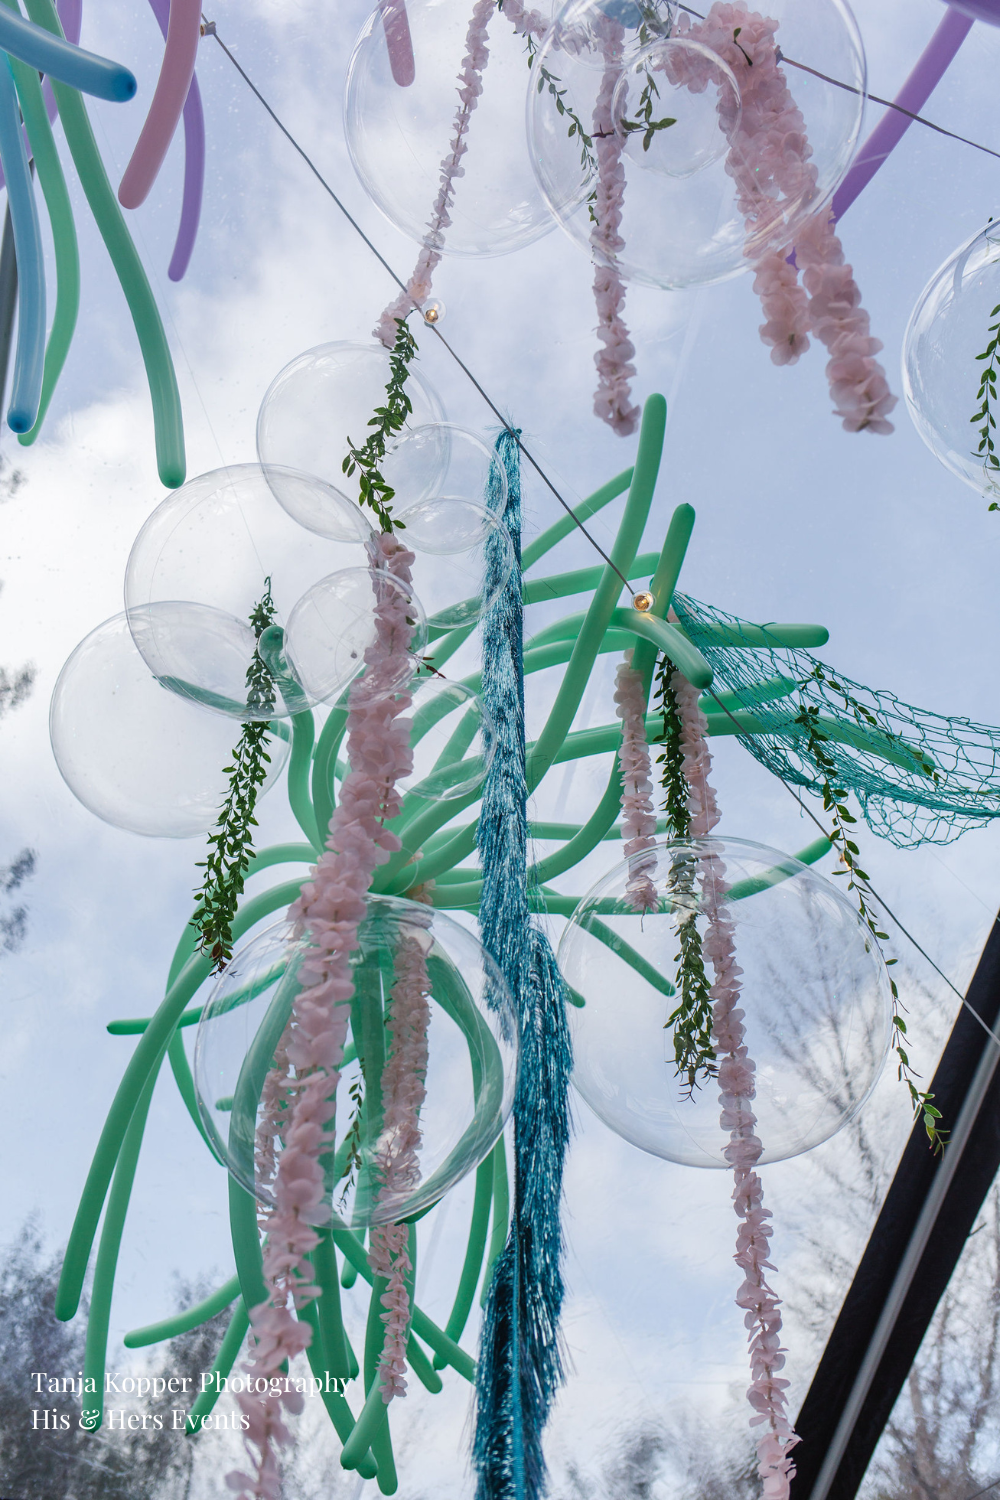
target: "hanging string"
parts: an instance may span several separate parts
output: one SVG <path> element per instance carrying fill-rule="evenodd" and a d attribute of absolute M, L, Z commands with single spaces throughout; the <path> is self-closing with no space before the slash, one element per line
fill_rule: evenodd
<path fill-rule="evenodd" d="M 862 94 L 865 99 L 899 113 L 937 133 L 1000 159 L 1000 152 L 944 128 L 894 102 L 868 92 L 864 92 L 853 86 L 786 57 L 778 50 L 778 60 L 786 65 L 807 73 L 842 90 L 856 94 Z"/>

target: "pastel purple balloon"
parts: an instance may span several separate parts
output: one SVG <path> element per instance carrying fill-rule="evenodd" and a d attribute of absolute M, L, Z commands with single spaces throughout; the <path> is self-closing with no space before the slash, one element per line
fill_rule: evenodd
<path fill-rule="evenodd" d="M 119 187 L 118 198 L 124 208 L 135 209 L 144 202 L 159 172 L 180 119 L 192 82 L 200 37 L 201 13 L 200 0 L 171 0 L 164 53 L 159 75 L 147 116 Z"/>
<path fill-rule="evenodd" d="M 969 17 L 987 22 L 994 25 L 1000 25 L 1000 0 L 947 0 L 951 7 Z"/>
<path fill-rule="evenodd" d="M 1000 0 L 962 0 L 962 5 L 949 8 L 917 63 L 893 101 L 900 109 L 888 109 L 862 147 L 832 201 L 832 212 L 838 220 L 852 204 L 902 138 L 913 121 L 902 110 L 919 115 L 933 90 L 937 86 L 973 25 L 972 11 L 990 11 L 1000 20 Z"/>
<path fill-rule="evenodd" d="M 185 161 L 181 216 L 173 253 L 168 269 L 168 277 L 175 282 L 182 279 L 188 267 L 198 231 L 203 197 L 205 162 L 205 134 L 204 115 L 197 78 L 192 74 L 190 87 L 183 110 Z M 148 0 L 166 41 L 168 33 L 170 0 Z"/>

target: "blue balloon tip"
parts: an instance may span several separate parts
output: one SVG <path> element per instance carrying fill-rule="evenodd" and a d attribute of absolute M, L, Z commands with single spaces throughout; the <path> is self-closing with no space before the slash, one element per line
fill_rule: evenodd
<path fill-rule="evenodd" d="M 116 78 L 115 99 L 124 102 L 134 97 L 138 87 L 136 77 L 123 67 Z"/>
<path fill-rule="evenodd" d="M 33 420 L 30 414 L 23 410 L 12 407 L 8 411 L 7 418 L 8 426 L 14 433 L 24 433 L 30 430 Z"/>

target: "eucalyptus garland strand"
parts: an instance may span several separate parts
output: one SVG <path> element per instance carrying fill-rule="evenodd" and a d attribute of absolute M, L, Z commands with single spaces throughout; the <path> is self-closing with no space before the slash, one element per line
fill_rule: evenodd
<path fill-rule="evenodd" d="M 833 873 L 848 876 L 848 890 L 854 893 L 860 915 L 878 951 L 882 953 L 882 945 L 889 935 L 880 929 L 876 914 L 865 897 L 870 897 L 869 877 L 859 864 L 860 850 L 851 834 L 857 821 L 846 805 L 847 791 L 837 784 L 837 765 L 824 748 L 830 738 L 819 729 L 820 707 L 803 701 L 794 722 L 804 730 L 807 752 L 821 779 L 824 810 L 832 815 L 833 826 L 827 835 L 838 852 L 843 868 Z M 896 1054 L 898 1079 L 906 1084 L 914 1111 L 914 1119 L 921 1119 L 933 1153 L 941 1153 L 949 1133 L 940 1130 L 941 1113 L 934 1104 L 934 1095 L 918 1089 L 914 1071 L 904 1045 L 907 1028 L 896 982 L 890 973 L 890 988 L 892 1000 L 893 1048 Z M 841 684 L 824 672 L 818 662 L 813 669 L 812 678 L 838 692 L 860 723 L 873 718 Z M 896 958 L 884 959 L 888 969 L 897 963 Z"/>
<path fill-rule="evenodd" d="M 258 793 L 267 776 L 269 732 L 268 719 L 257 718 L 245 721 L 230 764 L 223 769 L 230 776 L 229 792 L 210 837 L 207 859 L 197 864 L 206 871 L 203 882 L 196 894 L 198 902 L 191 923 L 201 933 L 197 951 L 209 953 L 216 973 L 224 969 L 232 957 L 232 928 L 253 851 L 252 830 L 257 824 L 254 814 Z M 258 650 L 254 652 L 246 676 L 248 710 L 271 714 L 276 702 L 273 679 Z M 267 577 L 263 596 L 248 618 L 258 640 L 276 613 Z"/>
<path fill-rule="evenodd" d="M 971 423 L 984 423 L 979 430 L 977 453 L 982 459 L 985 479 L 994 493 L 1000 479 L 1000 463 L 995 450 L 994 434 L 997 425 L 993 410 L 997 395 L 997 366 L 1000 361 L 1000 303 L 992 309 L 990 317 L 996 320 L 989 325 L 990 339 L 985 350 L 975 357 L 977 362 L 984 362 L 976 399 L 983 403 L 970 419 Z M 995 499 L 987 508 L 993 512 L 1000 507 Z"/>
<path fill-rule="evenodd" d="M 702 1082 L 717 1076 L 716 1056 L 712 1038 L 712 1001 L 697 922 L 696 860 L 679 855 L 672 860 L 669 888 L 675 908 L 679 908 L 678 937 L 680 952 L 675 956 L 680 1002 L 665 1022 L 665 1029 L 672 1029 L 676 1075 L 686 1077 L 681 1090 L 689 1099 Z M 681 721 L 671 683 L 675 665 L 666 655 L 659 662 L 656 677 L 656 707 L 663 720 L 661 732 L 653 742 L 664 747 L 656 759 L 665 796 L 664 807 L 673 838 L 683 841 L 689 834 L 688 782 L 684 770 L 681 742 Z"/>
<path fill-rule="evenodd" d="M 417 344 L 405 318 L 395 318 L 398 330 L 390 355 L 390 377 L 386 387 L 385 404 L 377 407 L 367 426 L 373 429 L 362 446 L 357 446 L 348 435 L 349 452 L 342 465 L 343 472 L 349 476 L 359 472 L 359 502 L 374 511 L 384 532 L 402 528 L 402 522 L 393 522 L 389 503 L 396 493 L 381 473 L 380 465 L 385 458 L 388 440 L 402 429 L 413 408 L 405 389 L 410 363 L 417 353 Z"/>

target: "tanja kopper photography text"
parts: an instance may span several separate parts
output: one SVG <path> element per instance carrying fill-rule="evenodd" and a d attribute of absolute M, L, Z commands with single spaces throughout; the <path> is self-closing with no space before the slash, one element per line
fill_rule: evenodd
<path fill-rule="evenodd" d="M 310 1399 L 327 1394 L 345 1395 L 348 1379 L 325 1373 L 324 1378 L 280 1376 L 266 1378 L 243 1375 L 225 1377 L 213 1370 L 193 1376 L 155 1376 L 109 1373 L 104 1374 L 103 1395 L 133 1398 L 129 1407 L 106 1407 L 103 1414 L 84 1405 L 77 1419 L 55 1407 L 30 1408 L 30 1425 L 34 1430 L 55 1432 L 68 1430 L 75 1425 L 91 1431 L 100 1423 L 106 1430 L 154 1431 L 204 1428 L 248 1430 L 248 1419 L 239 1411 L 191 1416 L 184 1407 L 171 1406 L 168 1410 L 150 1411 L 134 1410 L 135 1403 L 157 1404 L 175 1396 L 239 1394 L 250 1393 L 278 1395 L 293 1392 Z M 98 1382 L 79 1371 L 75 1376 L 57 1376 L 44 1372 L 30 1372 L 32 1395 L 72 1395 L 82 1400 L 98 1393 Z"/>

